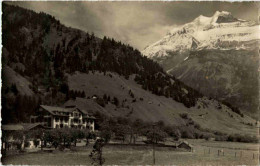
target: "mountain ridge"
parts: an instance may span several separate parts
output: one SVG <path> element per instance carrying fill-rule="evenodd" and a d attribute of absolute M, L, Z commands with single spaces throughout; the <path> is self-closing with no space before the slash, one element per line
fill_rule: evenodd
<path fill-rule="evenodd" d="M 243 20 L 234 18 L 229 12 L 223 12 L 216 11 L 212 17 L 208 17 L 200 15 L 192 21 L 181 26 L 174 28 L 164 37 L 162 39 L 147 47 L 142 51 L 143 54 L 150 58 L 160 57 L 167 56 L 167 51 L 173 51 L 182 52 L 186 50 L 197 49 L 195 50 L 206 49 L 246 49 L 250 48 L 250 44 L 249 47 L 246 42 L 260 39 L 259 26 L 256 22 Z M 192 45 L 194 39 L 196 42 L 197 46 Z"/>
<path fill-rule="evenodd" d="M 243 20 L 235 18 L 228 12 L 217 12 L 211 17 L 199 16 L 192 21 L 172 30 L 165 37 L 153 44 L 145 48 L 142 53 L 151 59 L 156 61 L 169 73 L 195 89 L 208 96 L 224 101 L 230 102 L 249 113 L 257 114 L 258 110 L 258 84 L 257 84 L 259 60 L 258 55 L 258 48 L 260 39 L 259 30 L 259 25 L 255 22 Z"/>

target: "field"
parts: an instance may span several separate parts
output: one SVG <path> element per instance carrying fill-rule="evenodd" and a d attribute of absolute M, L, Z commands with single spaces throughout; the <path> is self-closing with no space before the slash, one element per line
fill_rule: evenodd
<path fill-rule="evenodd" d="M 259 165 L 259 155 L 258 151 L 259 147 L 257 144 L 235 143 L 209 141 L 199 140 L 187 140 L 194 145 L 194 152 L 179 151 L 169 148 L 162 148 L 156 147 L 155 152 L 156 160 L 156 164 L 165 165 L 235 165 Z M 68 151 L 62 152 L 56 151 L 52 153 L 40 152 L 32 153 L 28 153 L 17 155 L 9 156 L 2 159 L 2 164 L 11 164 L 18 165 L 22 164 L 31 165 L 75 165 L 87 165 L 91 164 L 91 160 L 88 156 L 91 150 L 91 146 L 87 147 L 78 148 L 76 152 Z M 125 147 L 119 146 L 117 147 L 108 145 L 104 148 L 103 153 L 105 160 L 105 164 L 112 165 L 110 164 L 125 165 L 141 165 L 145 164 L 152 165 L 152 147 Z M 218 149 L 223 151 L 218 156 Z"/>

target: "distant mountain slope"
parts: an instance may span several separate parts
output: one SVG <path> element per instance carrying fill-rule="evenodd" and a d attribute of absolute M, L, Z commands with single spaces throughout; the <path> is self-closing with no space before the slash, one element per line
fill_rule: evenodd
<path fill-rule="evenodd" d="M 158 96 L 145 90 L 134 81 L 134 76 L 131 76 L 128 80 L 121 76 L 115 73 L 108 73 L 105 75 L 102 73 L 95 72 L 95 74 L 77 73 L 68 76 L 68 80 L 70 89 L 79 90 L 84 90 L 86 93 L 86 99 L 79 98 L 69 102 L 80 106 L 88 110 L 90 101 L 94 102 L 93 95 L 103 98 L 104 94 L 110 97 L 110 102 L 103 107 L 104 110 L 100 110 L 100 112 L 108 114 L 111 116 L 121 116 L 134 119 L 138 118 L 147 121 L 153 121 L 155 122 L 161 120 L 168 124 L 179 126 L 186 125 L 186 122 L 180 116 L 180 114 L 186 113 L 197 123 L 204 129 L 212 130 L 227 133 L 240 133 L 253 135 L 257 132 L 255 127 L 249 126 L 245 124 L 255 123 L 255 120 L 247 116 L 242 117 L 239 115 L 233 112 L 223 104 L 219 105 L 217 101 L 213 100 L 209 100 L 206 98 L 199 99 L 195 107 L 189 108 L 185 107 L 184 105 L 164 96 Z M 115 106 L 112 101 L 115 96 L 119 101 L 119 106 Z M 129 94 L 129 90 L 133 93 L 134 98 Z"/>
<path fill-rule="evenodd" d="M 191 22 L 184 25 L 171 31 L 162 39 L 144 49 L 142 53 L 161 64 L 166 71 L 179 79 L 188 85 L 206 95 L 216 98 L 220 100 L 229 102 L 249 113 L 257 114 L 259 93 L 258 88 L 258 70 L 259 64 L 258 49 L 260 36 L 259 25 L 254 22 L 234 18 L 229 12 L 217 12 L 211 17 L 199 16 Z"/>
<path fill-rule="evenodd" d="M 163 120 L 166 124 L 184 125 L 188 125 L 180 116 L 181 113 L 188 113 L 194 121 L 198 123 L 204 128 L 216 130 L 220 131 L 227 128 L 226 133 L 233 131 L 252 134 L 256 131 L 254 127 L 249 128 L 248 123 L 253 124 L 255 120 L 243 115 L 239 110 L 229 105 L 229 107 L 214 100 L 210 100 L 197 91 L 191 88 L 172 76 L 166 73 L 160 65 L 152 60 L 144 56 L 137 50 L 120 42 L 105 37 L 101 39 L 82 31 L 64 26 L 57 20 L 53 17 L 44 13 L 38 13 L 18 7 L 7 5 L 3 2 L 3 46 L 5 51 L 3 52 L 2 61 L 6 68 L 2 71 L 4 75 L 8 74 L 8 69 L 13 70 L 14 75 L 19 74 L 21 80 L 28 80 L 28 87 L 33 92 L 30 97 L 25 97 L 22 93 L 25 89 L 19 89 L 7 83 L 3 88 L 2 94 L 3 112 L 2 117 L 5 123 L 10 122 L 15 122 L 26 121 L 31 114 L 37 109 L 37 105 L 42 103 L 52 105 L 77 104 L 88 109 L 88 105 L 94 111 L 105 112 L 112 116 L 123 116 L 134 119 L 139 118 L 148 121 L 156 121 Z M 93 95 L 97 95 L 97 99 L 91 99 Z"/>
<path fill-rule="evenodd" d="M 21 75 L 17 73 L 11 68 L 7 66 L 5 66 L 1 69 L 5 71 L 3 74 L 5 74 L 1 77 L 5 78 L 1 81 L 3 81 L 3 86 L 9 85 L 16 84 L 18 90 L 21 94 L 28 95 L 32 95 L 34 93 L 29 87 L 31 84 L 27 79 L 21 76 Z"/>

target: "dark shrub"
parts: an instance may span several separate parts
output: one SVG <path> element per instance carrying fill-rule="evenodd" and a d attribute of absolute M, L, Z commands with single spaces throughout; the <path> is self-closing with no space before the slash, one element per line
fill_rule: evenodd
<path fill-rule="evenodd" d="M 105 107 L 106 102 L 105 101 L 103 98 L 98 98 L 96 101 L 100 106 Z"/>
<path fill-rule="evenodd" d="M 193 139 L 194 137 L 193 133 L 186 131 L 182 131 L 181 133 L 181 137 L 184 138 L 186 138 Z"/>
<path fill-rule="evenodd" d="M 199 131 L 201 128 L 201 126 L 199 124 L 195 123 L 194 128 L 198 129 Z"/>
<path fill-rule="evenodd" d="M 181 113 L 183 114 L 179 114 L 182 119 L 188 119 L 188 114 L 186 113 Z"/>
<path fill-rule="evenodd" d="M 227 137 L 226 136 L 222 136 L 218 135 L 216 136 L 215 137 L 215 141 L 227 141 Z"/>

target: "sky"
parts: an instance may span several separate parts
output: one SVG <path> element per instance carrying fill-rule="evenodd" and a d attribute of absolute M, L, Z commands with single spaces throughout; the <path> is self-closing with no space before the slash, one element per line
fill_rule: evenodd
<path fill-rule="evenodd" d="M 200 15 L 211 16 L 217 11 L 230 11 L 234 17 L 247 20 L 257 21 L 258 17 L 258 9 L 260 2 L 238 2 L 234 3 L 228 2 L 142 2 L 138 1 L 134 2 L 124 2 L 120 1 L 114 2 L 81 1 L 41 2 L 21 1 L 19 2 L 9 2 L 9 4 L 13 4 L 39 12 L 41 11 L 52 15 L 62 23 L 67 26 L 80 29 L 84 31 L 93 32 L 99 37 L 107 36 L 131 45 L 137 49 L 142 50 L 147 46 L 159 40 L 166 35 L 169 30 L 175 27 L 182 25 L 191 21 Z"/>

